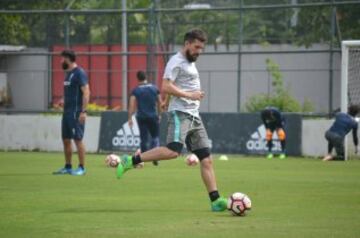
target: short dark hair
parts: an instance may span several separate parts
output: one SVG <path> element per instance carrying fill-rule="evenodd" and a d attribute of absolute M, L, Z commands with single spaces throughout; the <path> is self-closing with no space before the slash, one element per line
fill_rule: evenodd
<path fill-rule="evenodd" d="M 268 108 L 266 108 L 262 111 L 262 115 L 266 118 L 271 118 L 273 113 L 271 112 L 273 111 Z"/>
<path fill-rule="evenodd" d="M 142 81 L 141 82 L 146 80 L 146 75 L 144 71 L 138 71 L 137 73 L 137 77 L 138 81 Z"/>
<path fill-rule="evenodd" d="M 61 53 L 61 56 L 68 59 L 72 62 L 75 62 L 76 60 L 76 56 L 74 51 L 69 49 L 65 49 L 67 50 L 63 50 Z"/>
<path fill-rule="evenodd" d="M 205 42 L 207 41 L 207 36 L 205 32 L 203 30 L 199 29 L 193 29 L 184 34 L 184 42 L 188 41 L 189 42 L 193 42 L 194 40 L 198 40 L 204 43 Z"/>
<path fill-rule="evenodd" d="M 350 105 L 348 109 L 348 114 L 352 115 L 350 116 L 355 116 L 359 113 L 360 109 L 358 105 Z"/>

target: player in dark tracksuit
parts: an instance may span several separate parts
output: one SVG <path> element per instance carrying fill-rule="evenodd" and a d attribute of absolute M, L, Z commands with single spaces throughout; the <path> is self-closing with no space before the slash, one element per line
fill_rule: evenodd
<path fill-rule="evenodd" d="M 286 134 L 284 130 L 285 122 L 285 120 L 282 114 L 277 108 L 273 107 L 266 107 L 261 113 L 261 118 L 265 126 L 266 130 L 266 137 L 268 149 L 268 153 L 267 158 L 272 160 L 273 156 L 272 150 L 273 144 L 273 132 L 276 131 L 279 139 L 281 143 L 281 147 L 282 151 L 279 157 L 281 159 L 285 159 L 286 157 L 285 153 L 286 139 Z"/>
<path fill-rule="evenodd" d="M 74 52 L 70 50 L 64 50 L 61 55 L 62 57 L 62 67 L 66 74 L 64 82 L 64 98 L 62 103 L 64 107 L 62 119 L 62 138 L 64 147 L 65 161 L 65 166 L 52 174 L 60 174 L 85 175 L 85 148 L 82 141 L 84 133 L 87 112 L 86 110 L 90 95 L 90 92 L 87 77 L 83 69 L 76 64 L 76 57 Z M 78 152 L 79 162 L 79 166 L 76 170 L 72 170 L 71 158 L 72 156 L 72 140 L 74 140 Z"/>
<path fill-rule="evenodd" d="M 326 131 L 325 136 L 328 142 L 328 153 L 323 159 L 324 161 L 333 160 L 345 160 L 344 153 L 345 153 L 344 146 L 344 140 L 346 135 L 352 130 L 353 140 L 355 147 L 355 151 L 357 154 L 358 138 L 357 133 L 358 127 L 358 123 L 355 118 L 359 111 L 359 107 L 354 105 L 349 107 L 348 113 L 343 113 L 341 112 L 336 114 L 335 121 L 332 125 L 329 130 Z M 337 156 L 333 156 L 332 153 L 333 148 L 335 148 Z"/>
<path fill-rule="evenodd" d="M 129 126 L 133 126 L 132 115 L 136 112 L 136 119 L 140 130 L 141 150 L 142 153 L 156 147 L 160 146 L 159 137 L 159 124 L 160 116 L 159 118 L 160 108 L 162 103 L 160 93 L 156 86 L 147 82 L 145 73 L 142 71 L 137 71 L 137 77 L 139 84 L 136 88 L 132 91 L 129 104 L 128 117 Z M 153 165 L 158 165 L 158 161 L 153 161 Z M 151 138 L 149 139 L 149 134 Z"/>

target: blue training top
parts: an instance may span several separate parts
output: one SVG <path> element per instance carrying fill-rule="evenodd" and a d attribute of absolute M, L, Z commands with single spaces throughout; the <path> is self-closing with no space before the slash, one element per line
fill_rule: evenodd
<path fill-rule="evenodd" d="M 66 76 L 64 82 L 64 113 L 74 113 L 81 112 L 82 110 L 83 98 L 83 94 L 81 90 L 81 87 L 86 85 L 87 83 L 88 85 L 88 79 L 83 69 L 79 67 L 77 67 L 66 73 Z"/>
<path fill-rule="evenodd" d="M 284 125 L 285 124 L 285 120 L 280 110 L 274 107 L 266 107 L 261 113 L 261 118 L 266 128 L 274 128 L 272 129 L 278 128 L 282 128 Z M 267 117 L 266 113 L 264 112 L 269 111 L 271 111 L 272 112 L 270 117 Z"/>
<path fill-rule="evenodd" d="M 157 103 L 159 93 L 160 93 L 158 89 L 155 85 L 149 84 L 141 84 L 138 86 L 133 90 L 131 95 L 135 96 L 137 101 L 137 112 L 136 116 L 140 118 L 150 118 L 157 117 L 156 103 Z"/>
<path fill-rule="evenodd" d="M 351 116 L 349 114 L 340 112 L 336 114 L 335 121 L 332 126 L 331 125 L 330 131 L 335 133 L 341 136 L 342 137 L 344 137 L 352 130 L 356 131 L 358 127 L 358 124 L 355 119 Z"/>

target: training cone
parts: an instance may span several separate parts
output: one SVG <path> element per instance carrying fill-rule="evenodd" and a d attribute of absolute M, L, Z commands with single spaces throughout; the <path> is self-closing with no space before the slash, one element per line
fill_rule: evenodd
<path fill-rule="evenodd" d="M 219 158 L 219 160 L 224 161 L 228 161 L 229 159 L 227 155 L 221 155 Z"/>

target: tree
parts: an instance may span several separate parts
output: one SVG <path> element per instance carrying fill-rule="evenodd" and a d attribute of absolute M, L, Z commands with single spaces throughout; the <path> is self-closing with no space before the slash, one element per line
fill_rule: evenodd
<path fill-rule="evenodd" d="M 181 44 L 184 31 L 194 27 L 201 27 L 208 33 L 209 43 L 214 45 L 221 44 L 229 45 L 238 43 L 240 34 L 242 38 L 242 42 L 246 44 L 272 44 L 287 43 L 301 45 L 308 47 L 315 43 L 328 43 L 333 39 L 331 33 L 331 23 L 334 9 L 330 6 L 318 7 L 270 9 L 245 9 L 240 16 L 240 11 L 214 11 L 162 12 L 157 16 L 150 16 L 150 9 L 154 4 L 159 8 L 182 8 L 186 5 L 195 2 L 192 0 L 127 0 L 128 9 L 149 9 L 149 13 L 128 13 L 128 43 L 146 43 L 149 36 L 149 31 L 155 32 L 157 42 L 161 38 L 165 44 Z M 0 39 L 1 44 L 25 44 L 31 46 L 48 46 L 65 42 L 65 26 L 69 22 L 71 43 L 97 43 L 108 44 L 121 42 L 121 14 L 82 15 L 34 14 L 29 15 L 17 14 L 12 15 L 2 14 L 0 18 L 0 28 L 2 32 Z M 101 1 L 97 0 L 50 0 L 46 1 L 0 0 L 0 9 L 64 9 L 71 3 L 71 9 L 121 9 L 120 0 Z M 360 13 L 360 4 L 336 6 L 336 13 L 338 24 L 338 38 L 349 39 L 360 39 Z M 239 7 L 242 1 L 243 6 L 278 4 L 290 4 L 290 0 L 207 0 L 211 7 Z M 149 28 L 149 24 L 155 17 L 161 27 L 162 36 L 157 28 Z M 313 3 L 315 0 L 298 0 L 299 3 Z M 330 2 L 327 0 L 320 0 L 316 2 Z M 243 27 L 240 33 L 240 23 Z"/>
<path fill-rule="evenodd" d="M 0 44 L 19 45 L 26 44 L 29 42 L 30 38 L 30 32 L 29 28 L 22 24 L 22 16 L 16 15 L 0 15 L 0 27 L 1 31 L 0 38 Z"/>

